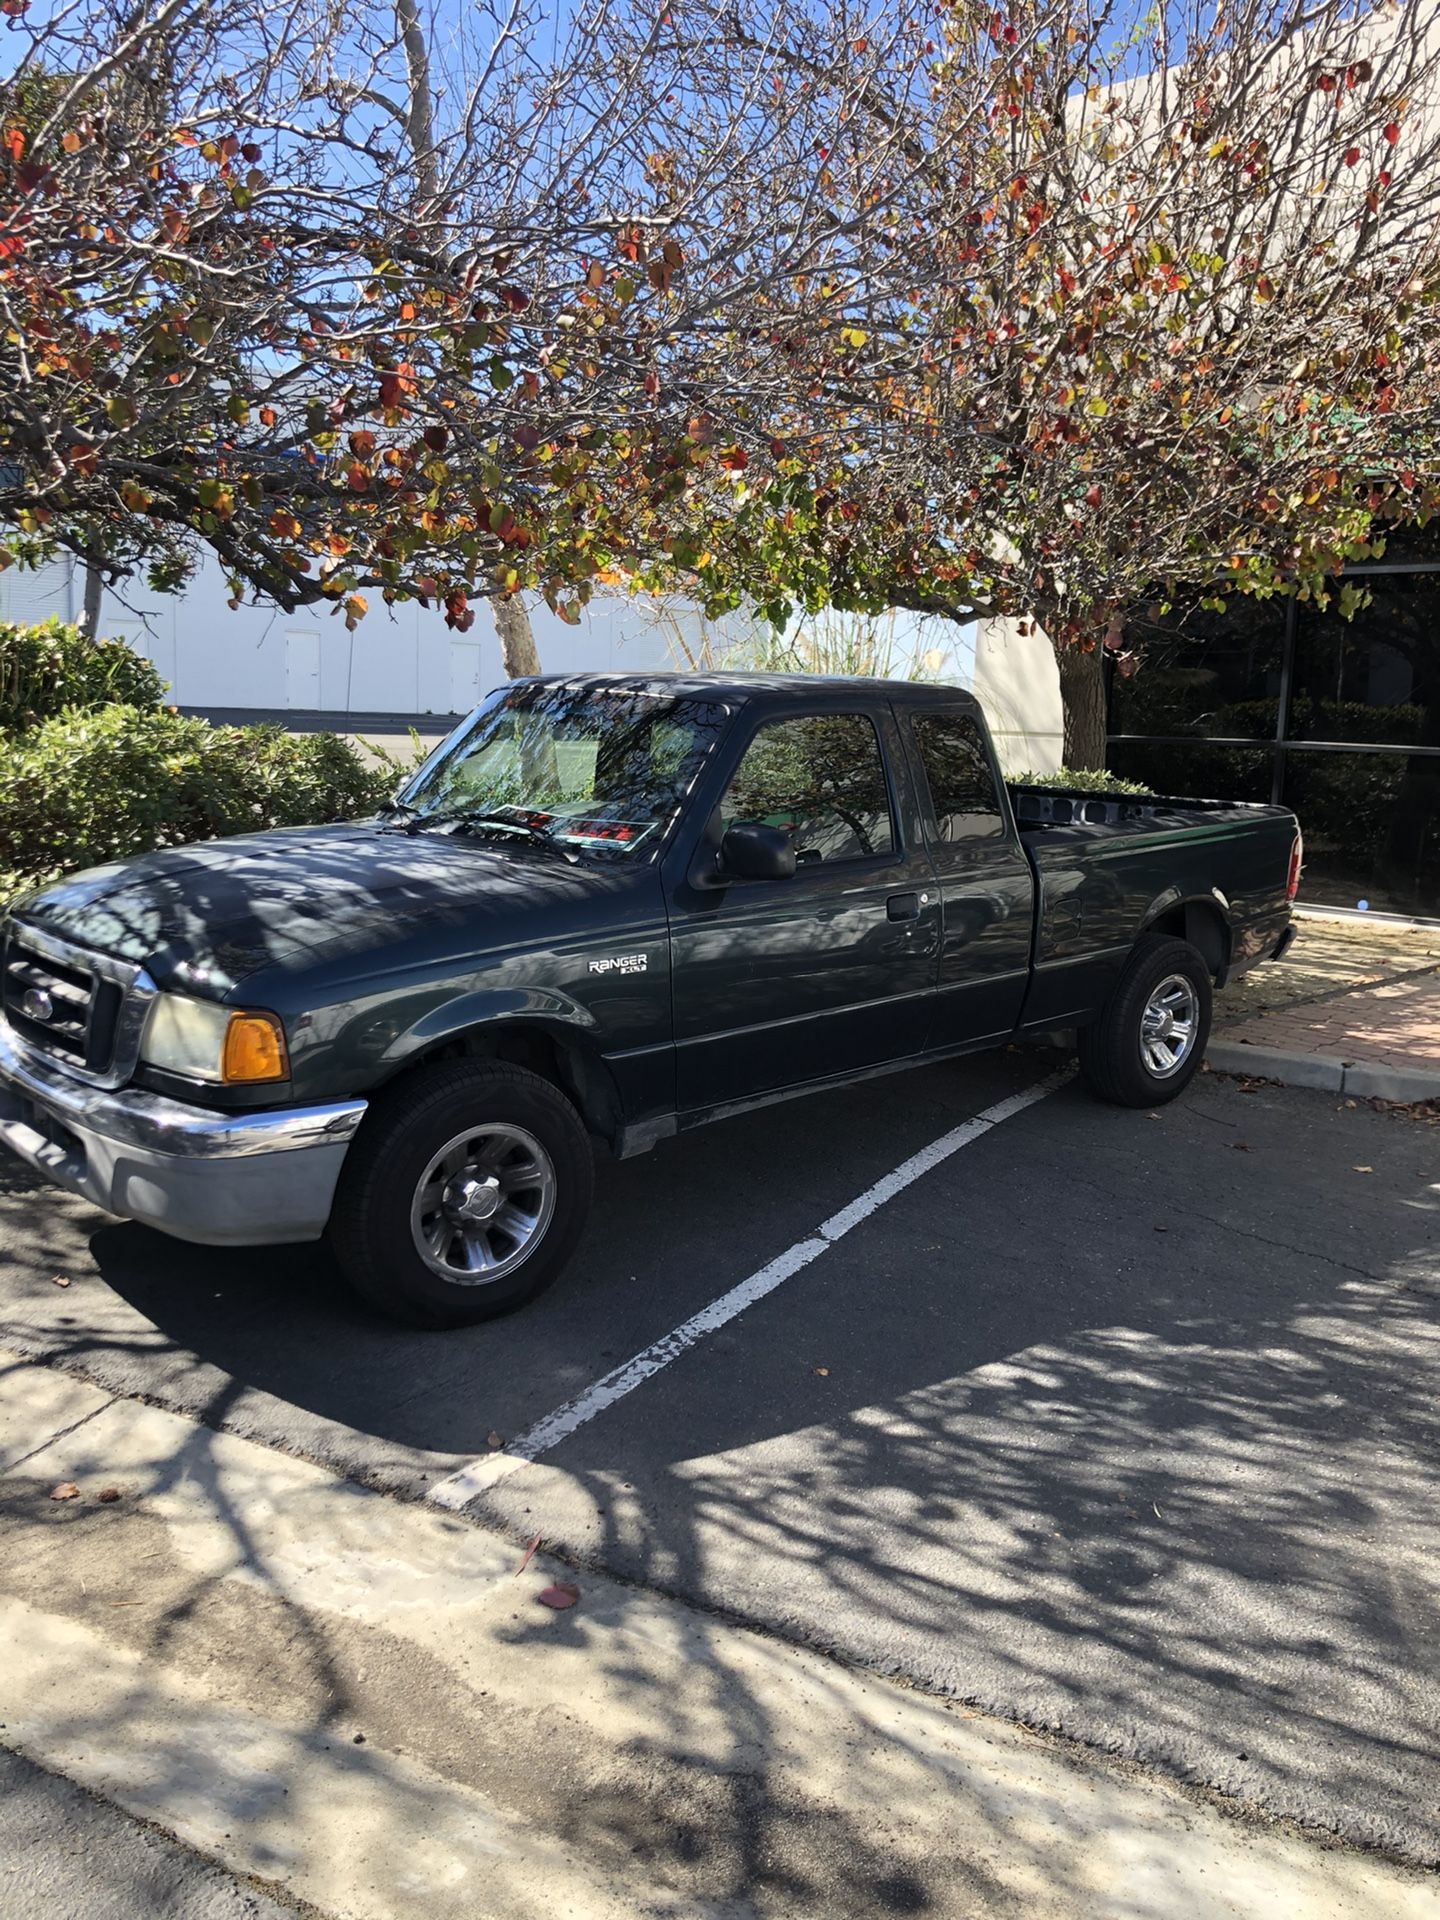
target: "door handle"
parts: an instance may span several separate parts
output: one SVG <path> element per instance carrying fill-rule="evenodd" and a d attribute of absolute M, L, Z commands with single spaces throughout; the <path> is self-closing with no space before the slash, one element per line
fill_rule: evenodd
<path fill-rule="evenodd" d="M 920 900 L 918 894 L 912 892 L 890 896 L 887 902 L 887 916 L 890 921 L 905 921 L 919 918 L 920 908 Z"/>

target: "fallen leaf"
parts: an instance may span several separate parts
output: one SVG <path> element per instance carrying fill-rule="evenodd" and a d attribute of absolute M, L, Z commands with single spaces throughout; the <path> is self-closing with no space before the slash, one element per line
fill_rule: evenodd
<path fill-rule="evenodd" d="M 1366 1165 L 1356 1165 L 1353 1170 L 1358 1173 L 1367 1174 L 1373 1173 L 1373 1167 Z"/>
<path fill-rule="evenodd" d="M 114 1487 L 108 1487 L 101 1490 L 97 1497 L 100 1503 L 111 1504 L 119 1501 L 122 1497 L 121 1489 Z"/>
<path fill-rule="evenodd" d="M 568 1582 L 558 1582 L 548 1586 L 539 1593 L 537 1597 L 540 1603 L 553 1610 L 560 1611 L 566 1610 L 576 1605 L 580 1596 L 578 1586 Z"/>
<path fill-rule="evenodd" d="M 71 1285 L 71 1281 L 69 1277 L 64 1275 L 57 1274 L 52 1277 L 52 1284 L 62 1288 L 67 1288 Z"/>
<path fill-rule="evenodd" d="M 61 1482 L 50 1491 L 50 1499 L 58 1501 L 66 1501 L 75 1499 L 79 1497 L 79 1488 L 74 1482 Z"/>
<path fill-rule="evenodd" d="M 541 1536 L 538 1532 L 530 1541 L 519 1565 L 515 1571 L 515 1578 L 523 1573 L 541 1542 Z"/>
<path fill-rule="evenodd" d="M 1231 1142 L 1232 1150 L 1250 1151 L 1251 1149 L 1248 1143 L 1241 1141 Z"/>
<path fill-rule="evenodd" d="M 363 1732 L 357 1732 L 353 1737 L 352 1744 L 366 1744 L 366 1737 Z"/>
<path fill-rule="evenodd" d="M 813 1374 L 819 1377 L 828 1377 L 830 1371 L 828 1367 L 821 1366 L 817 1366 L 812 1369 Z"/>
<path fill-rule="evenodd" d="M 487 1435 L 487 1447 L 491 1450 L 500 1450 L 506 1445 L 503 1437 L 498 1431 L 491 1429 Z"/>
<path fill-rule="evenodd" d="M 1167 1233 L 1169 1230 L 1167 1226 L 1158 1224 L 1153 1226 L 1152 1230 L 1158 1233 Z"/>

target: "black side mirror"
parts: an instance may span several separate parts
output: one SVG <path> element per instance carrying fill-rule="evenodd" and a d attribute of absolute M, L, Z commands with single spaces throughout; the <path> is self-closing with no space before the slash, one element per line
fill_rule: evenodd
<path fill-rule="evenodd" d="M 796 871 L 796 856 L 789 833 L 783 829 L 757 823 L 735 823 L 725 833 L 720 847 L 719 870 L 725 876 L 744 879 L 775 880 L 792 878 Z"/>

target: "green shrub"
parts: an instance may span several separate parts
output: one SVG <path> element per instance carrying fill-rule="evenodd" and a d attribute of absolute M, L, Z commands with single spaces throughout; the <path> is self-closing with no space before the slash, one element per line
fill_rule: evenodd
<path fill-rule="evenodd" d="M 43 877 L 190 841 L 267 828 L 361 817 L 374 811 L 394 786 L 393 772 L 368 768 L 344 739 L 328 733 L 293 737 L 277 727 L 218 727 L 162 709 L 114 705 L 88 712 L 70 709 L 0 742 L 0 870 L 0 886 L 10 893 Z"/>
<path fill-rule="evenodd" d="M 1124 778 L 1106 769 L 1061 769 L 1051 773 L 1022 773 L 1009 780 L 1010 785 L 1062 791 L 1142 797 L 1150 795 L 1154 790 L 1142 783 Z"/>
<path fill-rule="evenodd" d="M 137 708 L 158 708 L 169 691 L 154 666 L 118 638 L 89 643 L 76 627 L 54 620 L 26 626 L 0 622 L 0 730 L 9 732 L 27 728 L 48 717 L 71 708 L 92 709 L 118 703 Z"/>

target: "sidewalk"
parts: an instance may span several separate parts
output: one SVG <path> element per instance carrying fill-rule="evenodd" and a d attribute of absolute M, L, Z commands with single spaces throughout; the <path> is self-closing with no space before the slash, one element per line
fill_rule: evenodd
<path fill-rule="evenodd" d="M 1214 1031 L 1206 1058 L 1211 1069 L 1405 1104 L 1440 1100 L 1440 928 L 1408 928 L 1377 922 L 1307 917 L 1300 918 L 1298 935 L 1284 962 L 1259 966 L 1216 997 Z"/>

